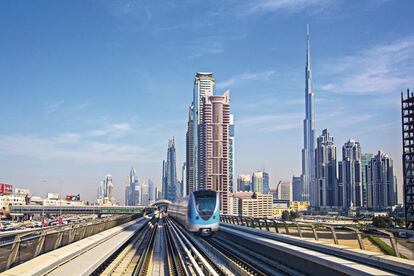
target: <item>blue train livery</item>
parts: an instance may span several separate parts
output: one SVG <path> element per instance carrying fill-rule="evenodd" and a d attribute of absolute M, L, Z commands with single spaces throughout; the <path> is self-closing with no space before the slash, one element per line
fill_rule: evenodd
<path fill-rule="evenodd" d="M 186 228 L 190 232 L 198 233 L 201 235 L 210 235 L 214 232 L 218 231 L 220 219 L 220 210 L 219 197 L 217 192 L 209 190 L 200 190 L 192 193 L 180 200 L 169 205 L 168 208 L 168 214 Z"/>

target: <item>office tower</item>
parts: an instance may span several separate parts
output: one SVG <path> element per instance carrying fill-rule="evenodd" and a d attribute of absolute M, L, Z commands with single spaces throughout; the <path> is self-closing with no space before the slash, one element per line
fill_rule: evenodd
<path fill-rule="evenodd" d="M 252 186 L 252 175 L 248 174 L 249 175 L 239 175 L 237 179 L 237 191 L 240 192 L 248 192 L 253 191 Z"/>
<path fill-rule="evenodd" d="M 292 193 L 293 201 L 300 201 L 302 200 L 301 191 L 301 187 L 302 183 L 301 178 L 300 176 L 296 177 L 297 176 L 292 176 Z"/>
<path fill-rule="evenodd" d="M 136 202 L 136 192 L 138 184 L 138 179 L 136 175 L 136 170 L 132 167 L 130 171 L 130 177 L 129 175 L 130 185 L 130 197 L 129 204 L 130 206 L 134 206 L 139 202 Z"/>
<path fill-rule="evenodd" d="M 362 184 L 362 188 L 363 206 L 365 207 L 372 206 L 372 202 L 369 202 L 369 199 L 372 199 L 371 189 L 368 190 L 367 183 L 368 173 L 368 169 L 369 163 L 373 157 L 373 154 L 369 153 L 362 153 L 361 156 Z"/>
<path fill-rule="evenodd" d="M 229 180 L 229 135 L 230 113 L 230 96 L 229 91 L 226 91 L 223 96 L 214 95 L 208 90 L 202 100 L 202 113 L 200 129 L 200 145 L 198 154 L 199 162 L 199 168 L 198 172 L 199 178 L 199 183 L 198 187 L 200 190 L 204 189 L 208 189 L 216 191 L 220 194 L 220 205 L 222 213 L 227 214 L 228 210 Z"/>
<path fill-rule="evenodd" d="M 101 205 L 115 205 L 116 203 L 113 192 L 114 188 L 114 186 L 112 182 L 112 176 L 108 174 L 108 175 L 105 176 L 104 180 L 100 182 L 98 189 L 98 194 L 97 203 Z"/>
<path fill-rule="evenodd" d="M 162 195 L 162 199 L 167 199 L 168 195 L 167 181 L 166 176 L 166 162 L 167 161 L 163 160 L 162 173 L 162 186 L 161 191 Z"/>
<path fill-rule="evenodd" d="M 362 188 L 361 155 L 361 148 L 359 142 L 349 139 L 344 145 L 342 149 L 342 161 L 338 163 L 339 181 L 339 189 L 338 194 L 340 205 L 341 206 L 346 209 L 353 207 L 361 207 L 363 202 L 362 201 Z"/>
<path fill-rule="evenodd" d="M 229 191 L 232 193 L 234 190 L 234 167 L 235 169 L 234 160 L 234 118 L 233 114 L 230 114 L 229 136 L 229 183 Z"/>
<path fill-rule="evenodd" d="M 147 206 L 150 204 L 150 195 L 149 184 L 149 180 L 145 180 L 147 181 L 142 182 L 140 186 L 140 205 Z"/>
<path fill-rule="evenodd" d="M 257 171 L 253 173 L 252 180 L 253 191 L 257 193 L 264 194 L 268 193 L 270 191 L 269 186 L 269 175 L 263 170 L 261 171 Z"/>
<path fill-rule="evenodd" d="M 98 185 L 98 189 L 97 198 L 98 202 L 100 200 L 103 200 L 104 196 L 104 181 L 100 181 Z"/>
<path fill-rule="evenodd" d="M 196 176 L 194 170 L 194 142 L 193 131 L 194 127 L 193 123 L 193 108 L 195 108 L 191 105 L 189 109 L 188 122 L 187 126 L 186 141 L 186 168 L 187 166 L 186 173 L 186 195 L 196 190 L 195 184 L 195 180 Z"/>
<path fill-rule="evenodd" d="M 214 95 L 215 80 L 212 72 L 197 72 L 195 78 L 193 92 L 193 101 L 190 109 L 193 112 L 192 117 L 192 147 L 190 150 L 192 157 L 192 166 L 191 177 L 193 182 L 192 185 L 194 190 L 198 190 L 199 188 L 200 173 L 198 171 L 200 166 L 202 166 L 199 160 L 200 155 L 199 151 L 201 146 L 200 142 L 201 138 L 200 134 L 201 130 L 200 126 L 201 126 L 203 118 L 203 103 L 204 99 L 207 95 L 211 96 Z"/>
<path fill-rule="evenodd" d="M 279 181 L 276 189 L 277 199 L 283 200 L 287 200 L 291 201 L 293 200 L 292 193 L 292 186 L 290 181 Z"/>
<path fill-rule="evenodd" d="M 147 180 L 148 184 L 148 190 L 150 204 L 151 203 L 155 201 L 155 195 L 154 184 L 152 180 L 150 179 Z"/>
<path fill-rule="evenodd" d="M 125 189 L 125 206 L 130 206 L 130 202 L 129 204 L 131 193 L 131 188 L 130 186 L 126 186 Z"/>
<path fill-rule="evenodd" d="M 110 203 L 114 204 L 116 203 L 115 200 L 113 192 L 114 188 L 113 182 L 112 181 L 112 177 L 111 175 L 107 175 L 105 178 L 105 182 L 106 192 L 107 192 L 106 196 L 109 200 Z"/>
<path fill-rule="evenodd" d="M 187 173 L 186 172 L 187 168 L 186 163 L 185 161 L 182 165 L 181 172 L 181 184 L 180 197 L 184 197 L 186 193 L 186 177 Z"/>
<path fill-rule="evenodd" d="M 414 134 L 414 94 L 409 92 L 408 88 L 405 100 L 402 92 L 401 95 L 401 105 L 402 127 L 402 140 L 403 152 L 402 156 L 403 174 L 403 199 L 405 214 L 406 228 L 409 229 L 414 230 Z"/>
<path fill-rule="evenodd" d="M 312 186 L 311 206 L 316 207 L 330 207 L 338 205 L 337 200 L 338 193 L 337 188 L 337 166 L 336 147 L 334 143 L 334 139 L 325 128 L 317 139 L 317 147 L 315 152 L 316 174 L 316 178 Z"/>
<path fill-rule="evenodd" d="M 162 191 L 160 191 L 158 187 L 155 187 L 154 190 L 155 201 L 161 200 L 162 198 Z"/>
<path fill-rule="evenodd" d="M 311 62 L 309 25 L 308 24 L 307 33 L 307 49 L 306 53 L 305 82 L 305 118 L 303 122 L 304 143 L 304 147 L 302 151 L 302 179 L 301 196 L 303 201 L 310 201 L 310 188 L 311 184 L 314 180 L 315 176 L 315 161 L 314 157 L 315 149 L 315 128 L 314 124 L 315 120 L 314 109 L 314 96 L 312 84 Z"/>
<path fill-rule="evenodd" d="M 167 155 L 167 160 L 165 164 L 165 183 L 166 199 L 171 200 L 169 201 L 174 201 L 176 200 L 177 184 L 176 161 L 176 153 L 175 142 L 174 138 L 170 140 L 169 140 L 168 144 Z M 164 186 L 163 188 L 163 194 L 164 192 Z"/>
<path fill-rule="evenodd" d="M 368 207 L 378 210 L 382 210 L 387 207 L 392 206 L 397 204 L 397 182 L 396 184 L 393 168 L 393 162 L 391 158 L 386 154 L 380 151 L 371 159 L 369 166 L 368 188 L 369 186 L 370 190 L 369 194 L 373 197 L 368 201 L 372 202 L 372 206 Z"/>

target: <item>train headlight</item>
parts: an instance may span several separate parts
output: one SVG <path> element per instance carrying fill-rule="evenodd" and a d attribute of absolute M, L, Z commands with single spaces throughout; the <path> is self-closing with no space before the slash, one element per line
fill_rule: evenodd
<path fill-rule="evenodd" d="M 214 215 L 213 218 L 214 219 L 217 217 Z"/>
<path fill-rule="evenodd" d="M 199 220 L 199 216 L 196 216 L 196 220 Z"/>

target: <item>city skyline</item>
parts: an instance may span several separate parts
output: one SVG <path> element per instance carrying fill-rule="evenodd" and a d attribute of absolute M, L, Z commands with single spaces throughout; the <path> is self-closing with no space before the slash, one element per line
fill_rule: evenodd
<path fill-rule="evenodd" d="M 199 71 L 214 72 L 218 93 L 231 89 L 232 111 L 236 130 L 235 167 L 234 176 L 265 167 L 270 176 L 270 186 L 275 187 L 279 180 L 290 180 L 293 175 L 300 175 L 304 85 L 303 81 L 304 55 L 306 48 L 306 24 L 310 23 L 312 30 L 312 71 L 316 102 L 316 134 L 328 128 L 339 148 L 350 138 L 360 142 L 364 153 L 386 152 L 394 161 L 394 168 L 401 193 L 401 126 L 399 104 L 399 93 L 412 85 L 414 68 L 412 20 L 408 13 L 412 4 L 404 1 L 400 6 L 390 1 L 364 2 L 347 7 L 344 2 L 310 1 L 308 5 L 296 0 L 289 5 L 276 1 L 254 1 L 236 8 L 232 18 L 206 21 L 191 17 L 187 19 L 174 16 L 174 20 L 164 20 L 163 14 L 191 13 L 196 7 L 170 3 L 158 10 L 150 4 L 141 7 L 134 1 L 82 6 L 79 1 L 69 6 L 63 3 L 50 5 L 46 16 L 41 5 L 4 4 L 0 21 L 5 30 L 2 51 L 0 118 L 0 181 L 30 189 L 34 195 L 59 190 L 59 180 L 63 179 L 62 194 L 79 194 L 90 201 L 96 197 L 96 188 L 103 175 L 112 174 L 115 197 L 119 202 L 124 196 L 124 180 L 131 166 L 137 168 L 137 176 L 153 179 L 157 187 L 161 187 L 161 161 L 165 156 L 165 142 L 168 137 L 176 137 L 178 165 L 185 161 L 185 134 L 187 130 L 188 108 L 192 98 L 194 74 Z M 230 14 L 230 1 L 225 4 L 211 3 L 206 5 L 206 17 L 217 19 Z M 16 10 L 15 18 L 6 12 L 11 9 Z"/>

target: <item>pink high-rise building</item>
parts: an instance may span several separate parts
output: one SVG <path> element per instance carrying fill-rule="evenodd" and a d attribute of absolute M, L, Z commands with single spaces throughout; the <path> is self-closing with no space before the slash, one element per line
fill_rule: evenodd
<path fill-rule="evenodd" d="M 230 168 L 229 153 L 229 138 L 230 116 L 230 95 L 227 90 L 222 96 L 214 95 L 208 91 L 202 101 L 202 113 L 200 134 L 199 171 L 199 190 L 205 189 L 217 191 L 220 195 L 220 207 L 222 213 L 227 214 L 229 209 L 228 201 L 229 197 Z"/>

